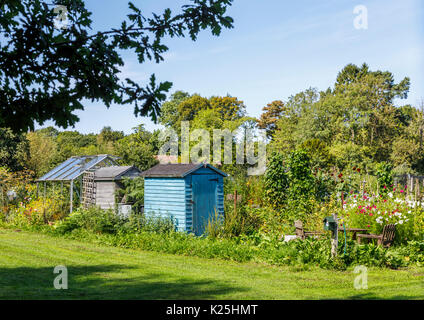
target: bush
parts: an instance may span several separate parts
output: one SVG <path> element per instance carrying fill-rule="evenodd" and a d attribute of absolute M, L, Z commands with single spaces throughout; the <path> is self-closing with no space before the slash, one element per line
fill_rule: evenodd
<path fill-rule="evenodd" d="M 176 230 L 176 221 L 171 216 L 165 217 L 151 213 L 147 216 L 143 214 L 133 212 L 127 221 L 120 221 L 122 222 L 119 227 L 119 231 L 126 232 L 138 232 L 142 231 L 159 233 L 163 234 L 165 233 L 169 233 Z"/>
<path fill-rule="evenodd" d="M 79 208 L 76 210 L 66 218 L 55 225 L 55 228 L 58 233 L 65 233 L 70 232 L 75 229 L 82 229 L 90 231 L 96 233 L 114 233 L 117 231 L 117 227 L 119 223 L 119 218 L 112 209 L 106 210 L 101 209 L 98 207 L 90 207 L 89 209 L 85 209 Z"/>
<path fill-rule="evenodd" d="M 152 215 L 146 217 L 145 215 L 137 213 L 132 213 L 128 219 L 121 219 L 112 209 L 106 210 L 101 209 L 98 207 L 92 207 L 88 209 L 79 208 L 63 220 L 58 222 L 54 227 L 57 233 L 62 234 L 69 233 L 76 229 L 81 229 L 100 234 L 115 234 L 119 232 L 134 233 L 142 231 L 162 233 L 168 233 L 175 230 L 175 221 L 170 217 L 164 217 Z"/>
<path fill-rule="evenodd" d="M 382 163 L 377 164 L 376 172 L 377 176 L 377 180 L 379 185 L 379 192 L 384 195 L 388 193 L 390 191 L 390 187 L 393 186 L 393 179 L 392 172 L 393 168 L 391 164 L 386 162 L 382 162 Z"/>
<path fill-rule="evenodd" d="M 387 195 L 387 198 L 373 194 L 362 193 L 351 193 L 347 198 L 345 202 L 343 212 L 339 209 L 338 214 L 343 217 L 343 220 L 349 228 L 363 228 L 368 229 L 370 233 L 381 234 L 385 224 L 396 224 L 396 230 L 395 243 L 405 243 L 411 240 L 422 240 L 424 236 L 424 205 L 420 202 L 411 200 L 405 193 L 403 189 L 397 191 L 394 187 Z"/>
<path fill-rule="evenodd" d="M 279 153 L 273 153 L 269 161 L 265 175 L 265 181 L 264 179 L 265 188 L 265 197 L 271 206 L 278 207 L 283 206 L 286 202 L 287 198 L 288 180 L 288 174 L 287 174 L 283 155 Z"/>

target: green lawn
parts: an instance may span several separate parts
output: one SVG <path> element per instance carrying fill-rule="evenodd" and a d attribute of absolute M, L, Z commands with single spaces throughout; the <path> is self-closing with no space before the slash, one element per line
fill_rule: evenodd
<path fill-rule="evenodd" d="M 304 271 L 293 268 L 268 266 L 251 263 L 237 263 L 214 259 L 206 259 L 108 247 L 28 232 L 0 229 L 0 299 L 383 299 L 424 299 L 424 267 L 400 271 L 392 270 L 370 269 L 368 277 L 368 289 L 356 290 L 353 286 L 354 279 L 357 275 L 351 270 L 343 272 L 315 269 Z M 67 265 L 69 276 L 68 290 L 56 290 L 53 286 L 53 280 L 57 275 L 52 272 L 56 265 Z"/>

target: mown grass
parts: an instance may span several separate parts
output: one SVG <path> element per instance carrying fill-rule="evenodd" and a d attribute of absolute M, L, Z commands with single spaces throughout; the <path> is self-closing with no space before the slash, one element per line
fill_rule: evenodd
<path fill-rule="evenodd" d="M 126 249 L 103 246 L 41 234 L 0 228 L 0 299 L 424 299 L 424 268 L 413 268 L 401 270 L 394 270 L 370 268 L 368 276 L 368 289 L 356 290 L 353 285 L 356 275 L 351 268 L 346 271 L 330 271 L 317 268 L 309 269 L 269 266 L 263 264 L 230 262 L 218 259 L 208 259 Z M 52 272 L 56 265 L 67 265 L 69 276 L 68 290 L 55 290 L 52 282 L 57 275 Z"/>

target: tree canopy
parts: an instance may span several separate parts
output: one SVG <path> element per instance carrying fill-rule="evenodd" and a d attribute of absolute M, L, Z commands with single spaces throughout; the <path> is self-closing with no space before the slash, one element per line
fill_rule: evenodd
<path fill-rule="evenodd" d="M 312 163 L 326 167 L 335 166 L 341 170 L 350 165 L 356 165 L 373 170 L 377 163 L 390 160 L 395 165 L 405 164 L 412 171 L 422 171 L 421 167 L 423 159 L 422 140 L 422 126 L 423 112 L 409 105 L 398 107 L 395 102 L 407 97 L 410 85 L 410 79 L 406 77 L 396 84 L 392 73 L 388 71 L 371 71 L 367 65 L 358 66 L 349 64 L 339 72 L 337 79 L 333 87 L 321 92 L 311 88 L 290 97 L 284 104 L 284 115 L 279 117 L 278 108 L 272 104 L 268 105 L 260 119 L 260 125 L 267 127 L 271 137 L 271 150 L 277 150 L 284 153 L 288 153 L 300 147 L 309 151 Z"/>
<path fill-rule="evenodd" d="M 158 63 L 164 60 L 163 55 L 169 48 L 162 41 L 167 37 L 183 37 L 188 36 L 194 41 L 201 30 L 210 29 L 213 35 L 218 36 L 223 28 L 233 28 L 233 19 L 225 14 L 233 0 L 191 0 L 189 4 L 183 6 L 178 14 L 168 9 L 161 13 L 153 13 L 151 17 L 144 16 L 139 8 L 129 1 L 129 12 L 120 25 L 106 30 L 93 30 L 91 12 L 86 8 L 83 0 L 63 0 L 59 1 L 31 0 L 7 0 L 0 3 L 0 127 L 9 127 L 15 132 L 33 130 L 36 122 L 42 124 L 48 120 L 53 120 L 57 126 L 65 128 L 73 125 L 79 120 L 74 111 L 85 109 L 82 100 L 101 101 L 108 107 L 113 103 L 134 105 L 134 115 L 147 116 L 156 121 L 160 113 L 160 106 L 172 84 L 167 81 L 159 83 L 153 73 L 148 84 L 140 84 L 130 78 L 120 79 L 120 68 L 125 64 L 120 54 L 126 50 L 131 51 L 137 55 L 140 64 L 152 60 Z M 56 23 L 58 15 L 64 15 L 63 10 L 58 13 L 55 9 L 59 5 L 66 7 L 66 16 L 69 24 L 66 28 L 58 29 Z"/>

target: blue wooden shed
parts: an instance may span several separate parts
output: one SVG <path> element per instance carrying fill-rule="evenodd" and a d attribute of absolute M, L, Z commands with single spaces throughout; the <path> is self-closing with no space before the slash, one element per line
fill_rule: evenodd
<path fill-rule="evenodd" d="M 223 178 L 228 175 L 209 164 L 159 164 L 140 174 L 145 178 L 144 203 L 144 211 L 146 215 L 172 216 L 176 221 L 178 231 L 194 232 L 197 236 L 203 234 L 209 218 L 214 217 L 216 212 L 222 216 L 224 213 L 224 203 Z"/>

